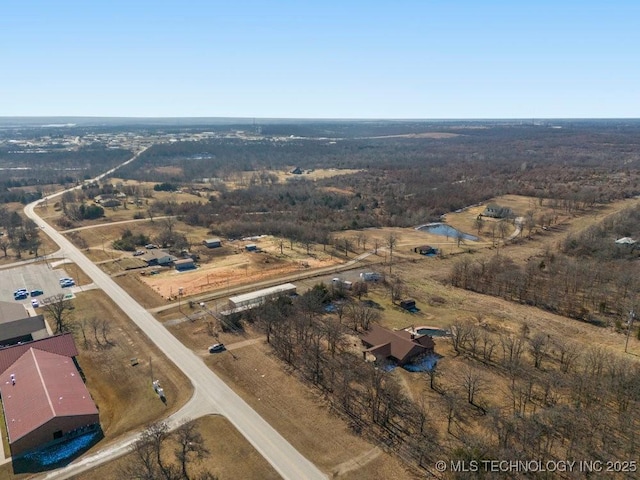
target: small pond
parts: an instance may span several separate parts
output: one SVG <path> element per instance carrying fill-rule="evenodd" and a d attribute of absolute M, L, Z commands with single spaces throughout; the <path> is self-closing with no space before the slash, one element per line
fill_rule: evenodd
<path fill-rule="evenodd" d="M 454 228 L 449 225 L 442 223 L 430 223 L 416 228 L 417 230 L 437 235 L 444 236 L 455 239 L 461 233 L 464 240 L 476 241 L 480 239 L 473 235 L 461 232 Z"/>

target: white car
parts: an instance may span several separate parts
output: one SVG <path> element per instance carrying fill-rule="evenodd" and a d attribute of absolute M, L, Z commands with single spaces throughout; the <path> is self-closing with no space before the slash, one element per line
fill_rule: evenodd
<path fill-rule="evenodd" d="M 31 302 L 32 307 L 34 308 L 38 308 L 40 305 L 39 301 L 36 299 L 32 299 Z"/>

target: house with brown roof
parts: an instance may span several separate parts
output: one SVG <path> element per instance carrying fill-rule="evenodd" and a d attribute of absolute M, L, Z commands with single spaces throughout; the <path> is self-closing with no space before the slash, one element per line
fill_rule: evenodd
<path fill-rule="evenodd" d="M 77 369 L 73 357 L 78 353 L 71 334 L 67 334 L 0 349 L 0 389 L 8 437 L 12 456 L 19 456 L 37 449 L 65 441 L 87 432 L 96 430 L 100 428 L 98 411 Z"/>
<path fill-rule="evenodd" d="M 373 324 L 370 331 L 361 339 L 363 344 L 366 348 L 362 354 L 366 358 L 367 354 L 371 354 L 375 356 L 377 360 L 384 360 L 391 361 L 399 365 L 404 365 L 421 356 L 433 354 L 435 345 L 432 338 L 428 335 L 420 335 L 404 330 L 395 331 L 384 328 L 376 324 Z"/>

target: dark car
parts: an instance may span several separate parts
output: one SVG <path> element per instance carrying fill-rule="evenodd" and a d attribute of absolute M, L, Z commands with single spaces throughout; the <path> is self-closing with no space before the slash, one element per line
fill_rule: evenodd
<path fill-rule="evenodd" d="M 33 297 L 43 295 L 43 290 L 36 289 L 31 291 L 31 296 Z"/>
<path fill-rule="evenodd" d="M 225 348 L 224 344 L 220 343 L 216 343 L 218 344 L 211 345 L 208 350 L 210 354 L 211 353 L 214 353 L 221 352 L 225 350 Z"/>
<path fill-rule="evenodd" d="M 17 300 L 22 300 L 27 298 L 28 297 L 28 293 L 26 292 L 22 292 L 18 293 L 15 293 L 14 295 L 14 299 Z"/>

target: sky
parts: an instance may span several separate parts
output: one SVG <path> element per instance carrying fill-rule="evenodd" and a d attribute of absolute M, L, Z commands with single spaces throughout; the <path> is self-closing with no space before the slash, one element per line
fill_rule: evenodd
<path fill-rule="evenodd" d="M 494 118 L 640 118 L 640 1 L 552 0 L 414 0 L 233 1 L 61 0 L 1 0 L 0 5 L 0 116 L 89 116 L 409 119 Z"/>

